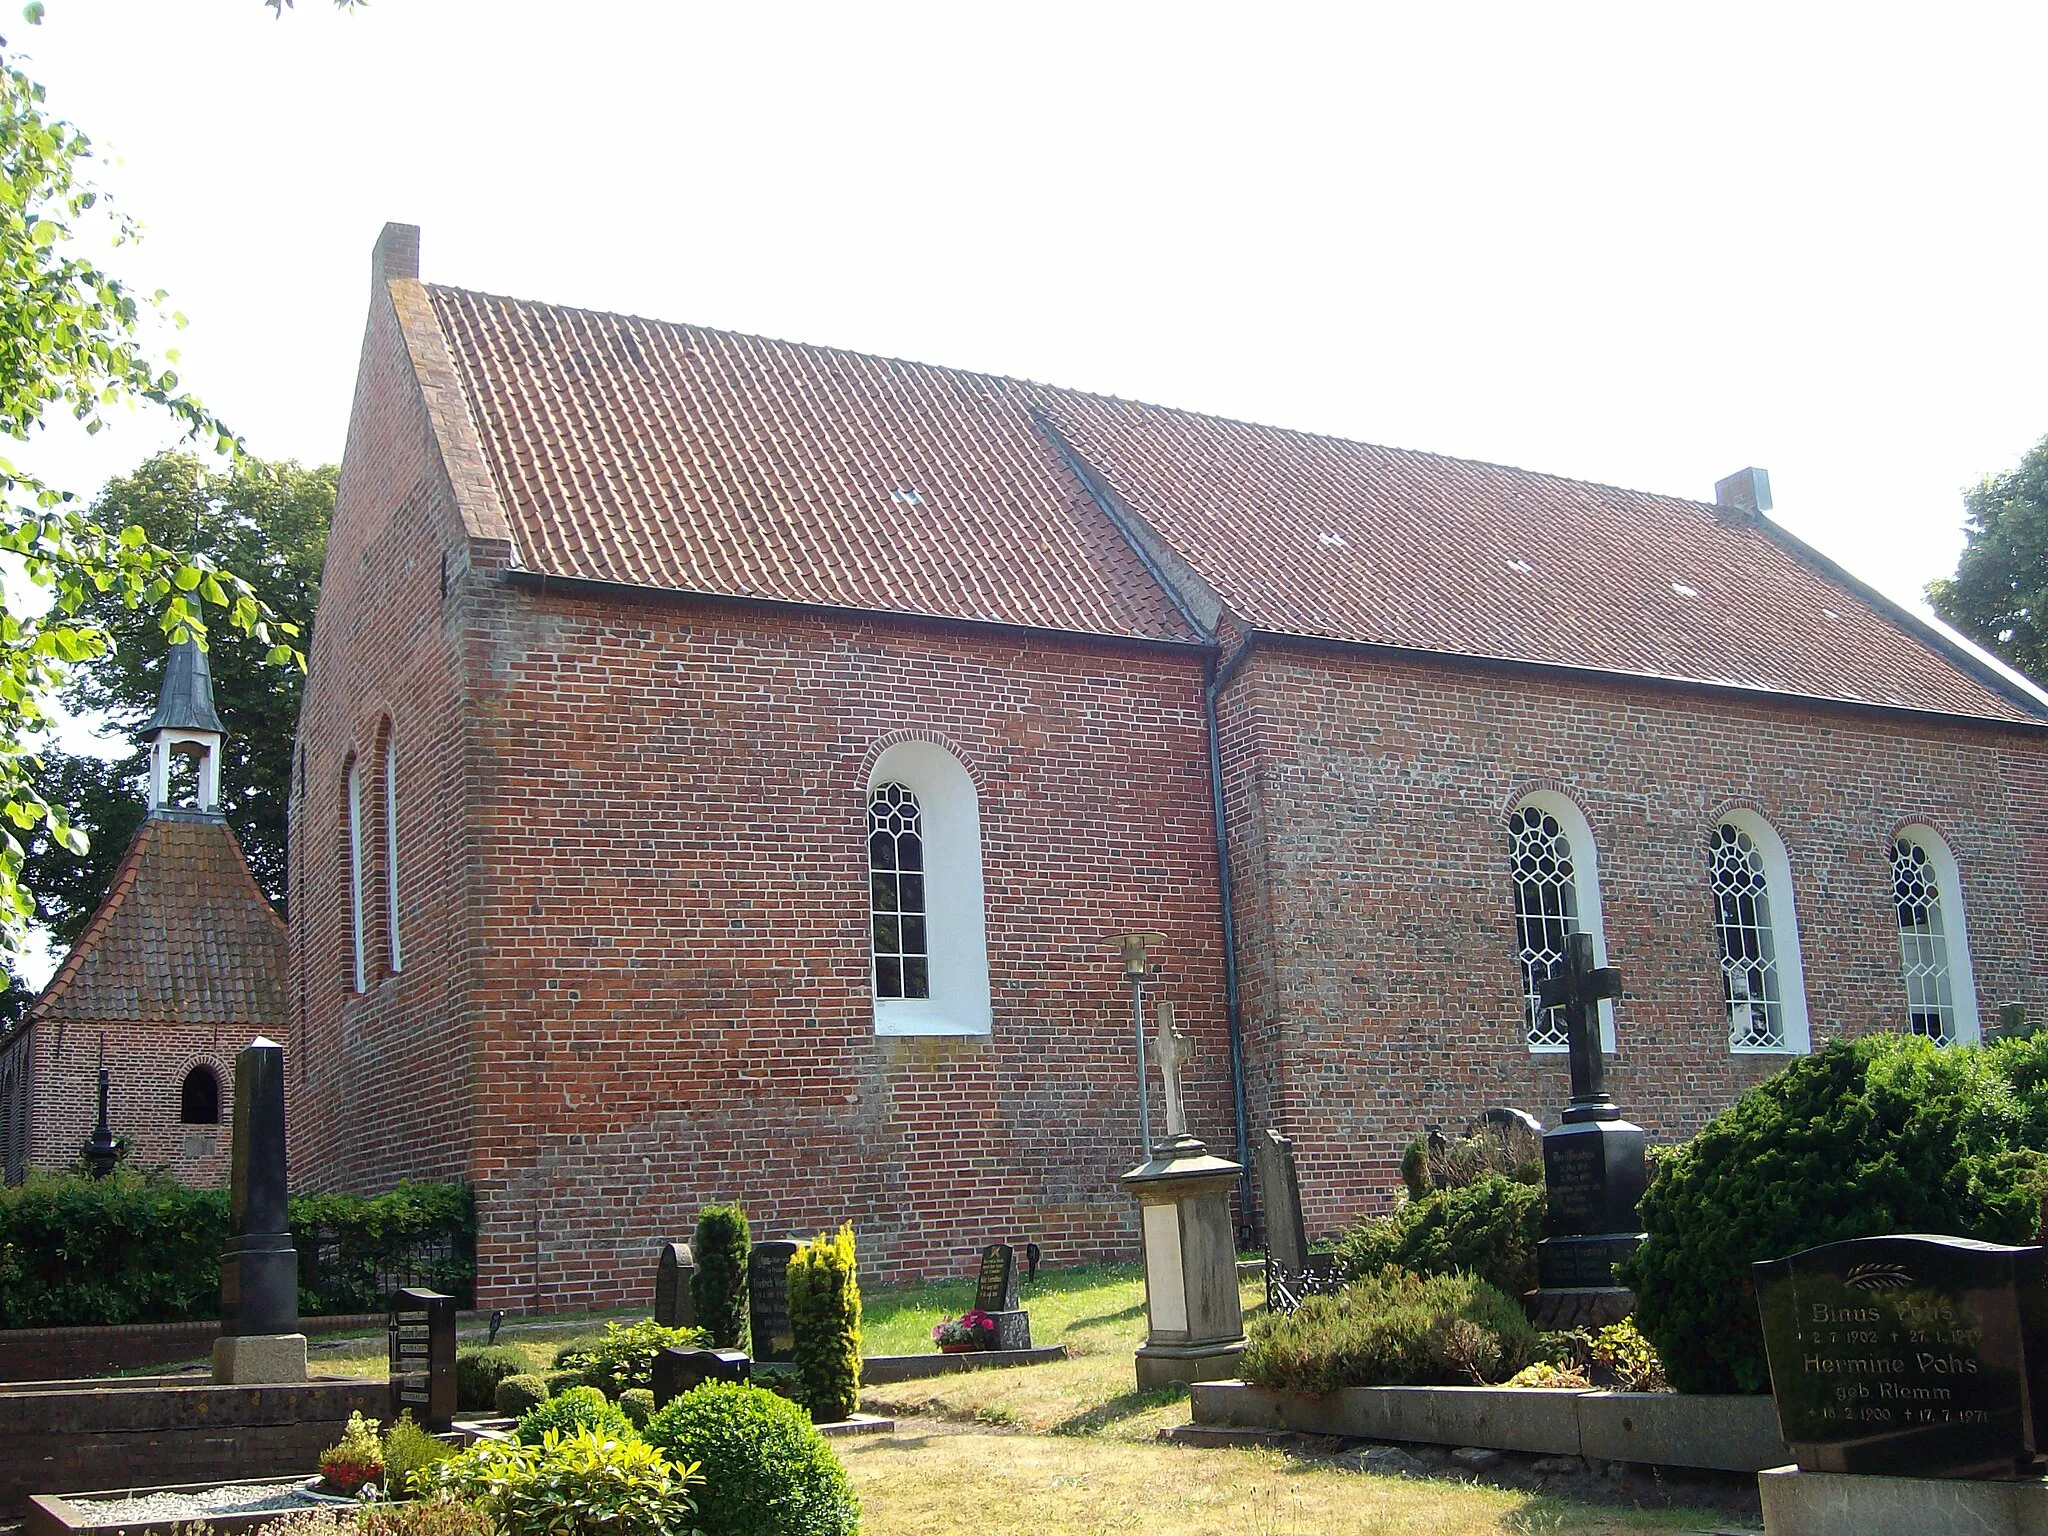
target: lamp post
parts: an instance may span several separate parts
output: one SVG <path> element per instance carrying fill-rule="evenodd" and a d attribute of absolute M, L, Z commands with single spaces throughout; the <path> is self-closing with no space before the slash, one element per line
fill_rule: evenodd
<path fill-rule="evenodd" d="M 1130 984 L 1140 1110 L 1140 1157 L 1149 1157 L 1152 1146 L 1149 1095 L 1148 1059 L 1144 1018 L 1144 983 L 1155 975 L 1150 964 L 1148 949 L 1166 943 L 1166 936 L 1156 932 L 1141 931 L 1107 937 L 1106 947 L 1122 957 L 1124 975 Z"/>
<path fill-rule="evenodd" d="M 110 1130 L 108 1105 L 109 1097 L 109 1072 L 104 1063 L 104 1036 L 100 1041 L 98 1077 L 98 1115 L 96 1128 L 81 1148 L 81 1154 L 92 1177 L 96 1179 L 103 1179 L 109 1176 L 119 1161 L 120 1143 Z"/>

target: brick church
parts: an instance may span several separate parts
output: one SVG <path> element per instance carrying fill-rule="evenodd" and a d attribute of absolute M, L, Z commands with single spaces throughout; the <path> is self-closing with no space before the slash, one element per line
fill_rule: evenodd
<path fill-rule="evenodd" d="M 403 1176 L 472 1180 L 480 1194 L 480 1303 L 574 1307 L 644 1294 L 655 1240 L 685 1235 L 700 1202 L 740 1198 L 761 1232 L 806 1234 L 850 1217 L 874 1274 L 962 1273 L 983 1241 L 1036 1238 L 1054 1263 L 1135 1253 L 1135 1209 L 1114 1178 L 1139 1158 L 1129 1000 L 1111 938 L 1140 930 L 1191 1043 L 1190 1119 L 1218 1151 L 1269 1125 L 1296 1139 L 1312 1232 L 1385 1206 L 1408 1138 L 1503 1103 L 1554 1118 L 1565 1097 L 1562 1035 L 1531 994 L 1575 931 L 1624 974 L 1605 1026 L 1615 1097 L 1659 1137 L 1679 1136 L 1821 1039 L 1887 1029 L 1971 1041 L 2008 1008 L 2048 1005 L 2037 957 L 2048 937 L 2048 701 L 1772 525 L 1766 481 L 1746 470 L 1701 502 L 1266 427 L 1015 380 L 422 283 L 416 228 L 389 225 L 375 248 L 370 309 L 296 748 L 291 965 L 294 1166 L 306 1188 L 380 1188 Z"/>

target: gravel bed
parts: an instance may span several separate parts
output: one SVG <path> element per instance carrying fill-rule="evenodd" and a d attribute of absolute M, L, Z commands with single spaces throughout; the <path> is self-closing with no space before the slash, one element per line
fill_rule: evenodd
<path fill-rule="evenodd" d="M 90 1512 L 94 1525 L 127 1526 L 166 1521 L 187 1522 L 202 1521 L 212 1516 L 295 1510 L 309 1507 L 309 1501 L 295 1497 L 304 1482 L 257 1487 L 227 1486 L 196 1492 L 164 1492 L 106 1500 L 79 1501 L 75 1507 Z"/>

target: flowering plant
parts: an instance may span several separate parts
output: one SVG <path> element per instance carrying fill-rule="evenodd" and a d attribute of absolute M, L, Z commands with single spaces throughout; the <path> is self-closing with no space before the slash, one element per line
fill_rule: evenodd
<path fill-rule="evenodd" d="M 360 1412 L 352 1412 L 341 1441 L 324 1452 L 320 1460 L 320 1469 L 327 1482 L 341 1494 L 355 1494 L 366 1485 L 377 1482 L 382 1477 L 384 1457 L 376 1420 L 366 1420 Z"/>
<path fill-rule="evenodd" d="M 932 1328 L 932 1338 L 942 1348 L 963 1346 L 978 1349 L 993 1348 L 996 1332 L 996 1321 L 986 1312 L 976 1309 L 967 1312 L 957 1319 L 946 1318 Z"/>

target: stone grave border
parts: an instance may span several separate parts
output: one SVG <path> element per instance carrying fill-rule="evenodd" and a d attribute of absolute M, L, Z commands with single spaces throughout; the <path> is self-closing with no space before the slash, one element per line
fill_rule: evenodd
<path fill-rule="evenodd" d="M 953 1354 L 927 1353 L 864 1357 L 860 1381 L 864 1387 L 890 1384 L 960 1372 L 1047 1364 L 1067 1358 L 1066 1345 L 1052 1345 L 1025 1350 L 985 1350 Z"/>
<path fill-rule="evenodd" d="M 1221 1444 L 1284 1432 L 1576 1456 L 1631 1463 L 1745 1472 L 1785 1466 L 1792 1458 L 1780 1436 L 1774 1401 L 1769 1395 L 1621 1393 L 1571 1388 L 1443 1387 L 1361 1387 L 1318 1396 L 1281 1392 L 1238 1381 L 1193 1384 L 1190 1433 L 1168 1432 L 1188 1444 Z"/>
<path fill-rule="evenodd" d="M 66 1495 L 42 1494 L 32 1496 L 24 1524 L 24 1536 L 169 1536 L 190 1522 L 167 1520 L 105 1524 L 94 1524 L 94 1512 L 78 1501 L 119 1498 L 134 1493 L 198 1493 L 226 1487 L 258 1489 L 275 1486 L 282 1496 L 305 1485 L 310 1473 L 284 1478 L 270 1477 L 223 1482 L 213 1481 L 163 1487 L 139 1487 L 74 1492 Z M 203 1521 L 215 1532 L 227 1536 L 316 1506 L 305 1501 L 281 1497 L 276 1507 L 269 1510 L 206 1516 Z"/>

